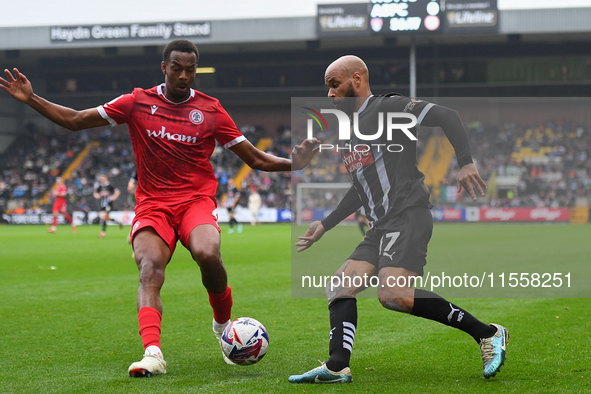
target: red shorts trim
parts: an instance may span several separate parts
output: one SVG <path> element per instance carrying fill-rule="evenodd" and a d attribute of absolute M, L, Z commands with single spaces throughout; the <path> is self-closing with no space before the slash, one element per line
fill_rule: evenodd
<path fill-rule="evenodd" d="M 130 235 L 133 238 L 141 229 L 149 227 L 153 228 L 156 232 L 167 244 L 172 254 L 179 239 L 183 245 L 187 248 L 189 236 L 192 230 L 199 225 L 208 224 L 215 226 L 219 233 L 221 231 L 217 223 L 216 200 L 209 197 L 203 197 L 203 198 L 172 206 L 148 202 L 144 202 L 136 206 L 135 211 L 135 217 L 132 223 L 132 229 Z"/>

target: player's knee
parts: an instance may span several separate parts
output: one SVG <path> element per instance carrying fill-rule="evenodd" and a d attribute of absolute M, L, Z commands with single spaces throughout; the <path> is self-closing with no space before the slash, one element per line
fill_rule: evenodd
<path fill-rule="evenodd" d="M 409 312 L 412 308 L 413 292 L 410 288 L 392 286 L 392 287 L 383 286 L 378 289 L 378 298 L 381 305 L 386 308 L 394 311 L 403 312 Z"/>
<path fill-rule="evenodd" d="M 395 298 L 389 297 L 379 296 L 379 301 L 382 306 L 387 309 L 399 312 L 409 313 L 412 309 L 412 299 L 406 298 Z"/>
<path fill-rule="evenodd" d="M 222 262 L 219 249 L 215 247 L 211 246 L 212 247 L 208 247 L 202 248 L 196 251 L 191 252 L 193 259 L 198 263 L 200 267 L 204 267 L 215 266 L 220 265 Z"/>

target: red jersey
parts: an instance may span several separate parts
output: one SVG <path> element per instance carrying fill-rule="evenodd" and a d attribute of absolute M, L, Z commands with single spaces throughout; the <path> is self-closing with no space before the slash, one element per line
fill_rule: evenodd
<path fill-rule="evenodd" d="M 57 200 L 61 199 L 65 201 L 65 198 L 67 194 L 67 188 L 65 184 L 61 184 L 61 185 L 57 187 L 53 194 L 56 200 Z"/>
<path fill-rule="evenodd" d="M 128 125 L 136 161 L 138 176 L 136 199 L 138 204 L 147 199 L 171 205 L 193 200 L 205 196 L 214 198 L 217 190 L 217 181 L 210 160 L 217 140 L 225 149 L 246 140 L 217 99 L 191 89 L 189 98 L 182 103 L 173 103 L 164 96 L 164 84 L 148 89 L 135 88 L 132 93 L 123 95 L 97 108 L 102 117 L 113 126 L 124 123 Z"/>

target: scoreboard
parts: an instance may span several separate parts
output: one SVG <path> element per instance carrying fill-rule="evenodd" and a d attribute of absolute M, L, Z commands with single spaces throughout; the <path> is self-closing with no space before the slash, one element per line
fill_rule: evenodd
<path fill-rule="evenodd" d="M 365 3 L 331 4 L 318 4 L 317 23 L 317 32 L 319 37 L 352 36 L 372 36 L 454 34 L 493 33 L 498 32 L 498 19 L 497 0 L 370 0 Z"/>
<path fill-rule="evenodd" d="M 384 34 L 392 33 L 396 34 L 405 33 L 436 33 L 442 30 L 441 11 L 440 0 L 371 0 L 370 7 L 370 25 L 373 32 Z"/>

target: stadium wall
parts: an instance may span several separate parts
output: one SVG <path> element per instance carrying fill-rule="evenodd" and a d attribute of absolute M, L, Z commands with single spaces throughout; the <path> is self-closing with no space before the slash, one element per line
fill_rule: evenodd
<path fill-rule="evenodd" d="M 316 15 L 312 16 L 285 17 L 215 20 L 205 21 L 211 23 L 211 34 L 204 37 L 190 37 L 196 44 L 215 45 L 233 45 L 245 43 L 281 43 L 297 41 L 304 42 L 318 39 L 316 28 Z M 590 32 L 591 7 L 566 8 L 557 4 L 556 8 L 514 10 L 499 9 L 499 35 L 515 34 L 541 34 Z M 78 48 L 114 46 L 126 47 L 140 44 L 137 39 L 121 39 L 69 42 L 51 41 L 51 25 L 41 26 L 5 27 L 0 29 L 0 48 L 7 50 Z M 159 38 L 143 38 L 140 45 L 165 45 L 169 39 Z M 447 40 L 450 36 L 441 35 L 437 36 L 429 36 L 428 40 L 434 43 Z M 477 35 L 464 35 L 462 39 L 466 42 L 475 42 L 482 38 Z M 158 23 L 152 20 L 130 20 L 130 23 Z M 189 14 L 183 20 L 197 18 L 197 21 L 203 21 L 201 16 Z M 173 23 L 176 21 L 164 20 L 161 23 Z M 107 25 L 112 22 L 105 20 L 102 24 Z"/>

